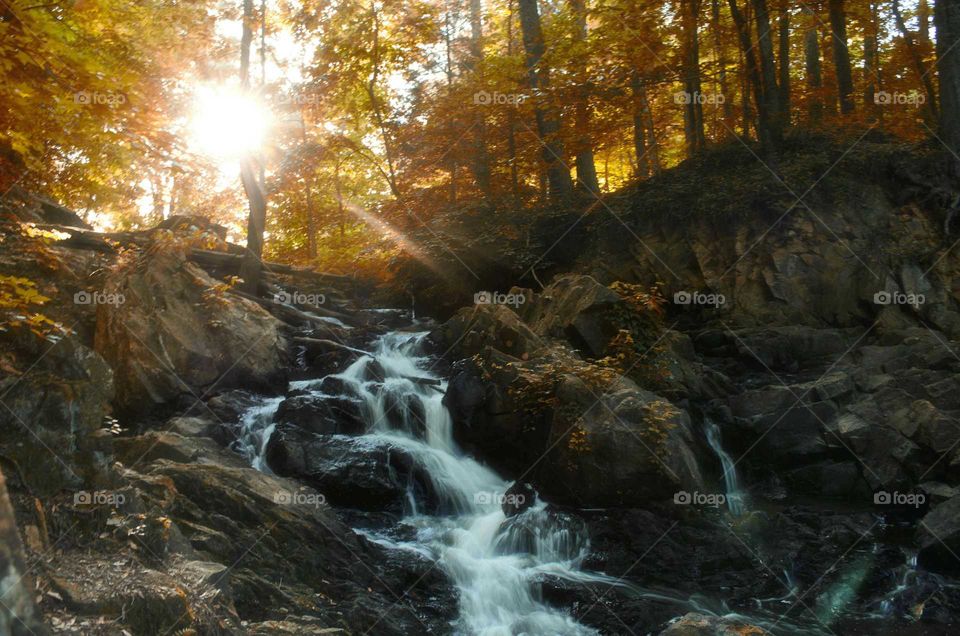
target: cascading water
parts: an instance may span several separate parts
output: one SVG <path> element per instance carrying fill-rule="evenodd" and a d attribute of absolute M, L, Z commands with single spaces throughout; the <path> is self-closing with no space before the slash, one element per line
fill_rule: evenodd
<path fill-rule="evenodd" d="M 492 471 L 460 452 L 452 438 L 452 420 L 442 401 L 446 385 L 427 368 L 428 359 L 417 355 L 425 333 L 392 332 L 382 337 L 371 354 L 363 355 L 335 378 L 341 381 L 345 391 L 361 399 L 367 430 L 364 436 L 373 442 L 387 442 L 409 454 L 428 474 L 441 509 L 451 514 L 426 514 L 417 510 L 416 498 L 411 494 L 404 523 L 416 529 L 416 542 L 398 542 L 375 532 L 363 531 L 364 536 L 389 548 L 412 550 L 435 559 L 460 589 L 459 633 L 485 635 L 541 634 L 583 636 L 597 633 L 537 598 L 535 578 L 545 576 L 586 583 L 627 586 L 606 575 L 578 570 L 590 547 L 584 527 L 565 515 L 552 512 L 539 500 L 523 512 L 507 519 L 501 505 L 509 484 Z M 263 452 L 273 427 L 272 418 L 280 399 L 275 397 L 247 413 L 243 419 L 240 449 L 256 468 L 264 470 Z M 322 395 L 323 379 L 295 382 L 290 387 Z"/>
<path fill-rule="evenodd" d="M 745 511 L 745 497 L 740 487 L 735 465 L 733 460 L 723 447 L 719 427 L 711 418 L 704 417 L 704 430 L 707 441 L 721 463 L 725 488 L 725 496 L 728 509 L 733 516 L 742 516 Z"/>

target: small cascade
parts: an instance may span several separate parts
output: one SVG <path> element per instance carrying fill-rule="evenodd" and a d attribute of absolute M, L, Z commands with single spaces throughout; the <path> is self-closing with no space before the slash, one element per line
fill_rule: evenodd
<path fill-rule="evenodd" d="M 451 416 L 442 402 L 447 385 L 430 371 L 430 359 L 420 354 L 424 333 L 392 332 L 381 337 L 371 353 L 364 353 L 342 372 L 321 379 L 293 382 L 290 387 L 324 396 L 324 387 L 341 387 L 343 393 L 361 401 L 366 431 L 361 439 L 386 443 L 408 454 L 427 473 L 443 514 L 428 515 L 418 510 L 413 485 L 409 493 L 404 524 L 415 528 L 417 540 L 400 542 L 369 530 L 360 531 L 367 538 L 391 549 L 410 550 L 437 561 L 460 590 L 460 619 L 455 633 L 484 635 L 515 634 L 545 634 L 567 636 L 593 636 L 597 631 L 578 623 L 565 613 L 542 602 L 539 597 L 538 579 L 547 576 L 569 581 L 631 589 L 629 585 L 599 573 L 581 572 L 579 566 L 590 550 L 585 524 L 564 514 L 553 512 L 540 500 L 508 519 L 501 507 L 510 484 L 482 464 L 463 454 L 453 441 Z M 237 448 L 260 470 L 267 470 L 262 456 L 274 426 L 272 419 L 282 398 L 271 398 L 244 414 Z"/>
<path fill-rule="evenodd" d="M 745 497 L 740 485 L 734 461 L 723 447 L 719 426 L 711 419 L 705 416 L 703 425 L 706 438 L 711 448 L 719 459 L 723 472 L 725 491 L 725 496 L 728 508 L 731 514 L 738 517 L 743 515 L 745 511 Z"/>

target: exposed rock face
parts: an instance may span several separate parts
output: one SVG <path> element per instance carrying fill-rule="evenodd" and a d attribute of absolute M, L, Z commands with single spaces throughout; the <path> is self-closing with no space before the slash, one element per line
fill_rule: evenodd
<path fill-rule="evenodd" d="M 221 390 L 242 384 L 246 388 L 267 387 L 285 377 L 286 345 L 280 333 L 280 323 L 255 303 L 238 298 L 218 299 L 217 282 L 191 262 L 175 247 L 155 243 L 133 262 L 122 265 L 108 279 L 104 292 L 123 302 L 98 305 L 95 348 L 113 367 L 117 380 L 118 407 L 125 413 L 142 413 L 181 396 L 195 400 L 214 389 Z"/>
<path fill-rule="evenodd" d="M 950 572 L 955 574 L 960 572 L 960 559 L 956 558 L 960 550 L 960 497 L 955 496 L 947 501 L 938 505 L 922 519 L 917 532 L 920 548 L 919 559 L 920 563 L 931 570 Z"/>
<path fill-rule="evenodd" d="M 281 403 L 275 415 L 275 421 L 292 424 L 307 431 L 318 434 L 333 434 L 356 435 L 362 434 L 366 428 L 361 411 L 362 403 L 359 399 L 344 395 L 334 397 L 311 394 L 291 395 Z"/>
<path fill-rule="evenodd" d="M 37 339 L 28 333 L 18 340 L 24 358 L 35 362 L 22 376 L 4 376 L 0 383 L 5 408 L 0 408 L 0 452 L 17 464 L 19 475 L 34 493 L 42 496 L 67 488 L 78 489 L 83 484 L 96 485 L 110 459 L 109 433 L 103 429 L 114 393 L 112 370 L 97 353 L 81 344 L 73 337 L 65 337 L 54 345 Z"/>

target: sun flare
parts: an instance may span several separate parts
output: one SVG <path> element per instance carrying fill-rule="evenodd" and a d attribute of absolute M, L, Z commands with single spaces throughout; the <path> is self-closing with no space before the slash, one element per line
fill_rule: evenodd
<path fill-rule="evenodd" d="M 269 110 L 253 96 L 245 94 L 238 90 L 221 87 L 203 87 L 197 90 L 192 114 L 190 120 L 190 142 L 196 151 L 222 162 L 231 162 L 261 150 L 270 124 L 271 116 Z"/>

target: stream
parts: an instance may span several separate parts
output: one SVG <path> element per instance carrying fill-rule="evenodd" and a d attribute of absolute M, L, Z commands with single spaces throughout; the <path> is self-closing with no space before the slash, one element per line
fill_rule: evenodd
<path fill-rule="evenodd" d="M 489 636 L 586 636 L 600 633 L 543 601 L 538 580 L 547 577 L 597 589 L 617 588 L 621 596 L 669 603 L 677 608 L 677 616 L 692 611 L 749 622 L 778 634 L 829 634 L 822 624 L 788 622 L 776 612 L 796 603 L 795 590 L 780 598 L 760 600 L 750 616 L 740 615 L 720 600 L 645 589 L 599 572 L 581 569 L 590 551 L 590 540 L 584 524 L 574 516 L 554 511 L 543 501 L 524 502 L 522 492 L 508 492 L 512 484 L 461 451 L 453 440 L 452 419 L 442 402 L 447 382 L 431 371 L 431 358 L 423 354 L 422 343 L 428 332 L 397 332 L 382 335 L 367 352 L 340 373 L 331 374 L 346 393 L 361 400 L 365 432 L 359 439 L 375 443 L 387 442 L 409 454 L 428 475 L 442 512 L 419 510 L 414 484 L 409 485 L 402 519 L 396 528 L 355 528 L 356 532 L 388 549 L 411 551 L 438 564 L 460 592 L 459 618 L 453 628 L 455 634 Z M 265 397 L 241 416 L 239 438 L 234 448 L 258 470 L 270 472 L 263 455 L 275 427 L 274 416 L 284 397 Z M 723 447 L 718 425 L 706 418 L 703 433 L 722 466 L 727 505 L 731 519 L 748 514 L 734 462 Z M 322 393 L 323 378 L 290 382 L 290 390 L 305 391 L 317 397 L 339 397 Z M 507 518 L 503 502 L 518 505 L 522 511 Z"/>

